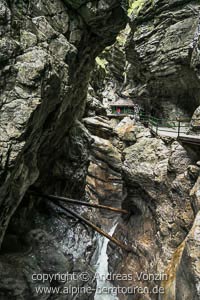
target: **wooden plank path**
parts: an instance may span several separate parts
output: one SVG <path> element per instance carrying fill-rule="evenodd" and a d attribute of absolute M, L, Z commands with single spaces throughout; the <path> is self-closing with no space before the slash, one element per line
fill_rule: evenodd
<path fill-rule="evenodd" d="M 190 125 L 190 121 L 192 121 L 188 119 L 182 120 L 177 118 L 177 120 L 163 119 L 159 119 L 152 116 L 142 115 L 140 115 L 140 121 L 148 126 L 152 133 L 155 135 L 163 137 L 167 137 L 176 139 L 184 143 L 199 145 L 200 143 L 200 134 L 190 134 L 186 133 L 189 131 Z M 107 116 L 110 118 L 115 118 L 122 119 L 125 117 L 130 116 L 134 117 L 136 115 L 132 114 L 126 114 L 123 113 L 119 114 L 108 114 Z M 200 119 L 193 119 L 193 121 L 199 121 L 200 124 Z M 162 123 L 166 124 L 168 125 L 162 125 L 164 124 Z M 200 133 L 200 129 L 199 127 L 199 131 Z"/>
<path fill-rule="evenodd" d="M 147 124 L 152 133 L 158 136 L 165 137 L 173 138 L 178 140 L 184 143 L 199 145 L 200 145 L 200 134 L 192 134 L 188 133 L 190 128 L 190 120 L 178 120 L 180 119 L 175 120 L 159 119 L 152 117 L 145 117 L 143 121 L 141 117 L 142 122 Z M 198 120 L 193 120 L 196 121 Z"/>

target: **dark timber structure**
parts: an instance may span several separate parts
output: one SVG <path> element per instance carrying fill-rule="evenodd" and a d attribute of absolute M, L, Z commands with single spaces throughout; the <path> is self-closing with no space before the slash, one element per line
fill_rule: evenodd
<path fill-rule="evenodd" d="M 80 205 L 92 207 L 102 209 L 106 209 L 117 213 L 128 214 L 130 213 L 126 210 L 119 208 L 115 208 L 113 207 L 96 204 L 86 202 L 69 198 L 62 197 L 58 196 L 44 194 L 40 192 L 36 191 L 29 191 L 30 194 L 43 198 L 49 199 L 50 200 L 56 205 L 66 212 L 78 219 L 82 222 L 86 224 L 93 229 L 99 233 L 107 238 L 115 244 L 124 250 L 128 252 L 134 251 L 134 250 L 131 246 L 123 244 L 122 242 L 111 236 L 100 228 L 94 224 L 90 221 L 84 218 L 69 208 L 60 203 L 60 201 L 63 202 L 76 205 Z"/>
<path fill-rule="evenodd" d="M 112 113 L 110 114 L 107 115 L 121 118 L 120 117 L 128 115 L 133 115 L 134 113 L 134 106 L 133 102 L 129 99 L 120 99 L 115 102 L 110 104 L 110 109 L 111 107 Z"/>

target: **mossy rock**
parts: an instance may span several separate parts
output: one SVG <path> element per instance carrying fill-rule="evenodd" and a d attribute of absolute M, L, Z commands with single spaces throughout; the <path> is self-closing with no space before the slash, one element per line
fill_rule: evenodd
<path fill-rule="evenodd" d="M 106 59 L 98 57 L 96 57 L 96 61 L 97 65 L 106 70 L 106 66 L 108 63 L 106 60 Z"/>
<path fill-rule="evenodd" d="M 154 4 L 154 0 L 134 0 L 136 1 L 130 0 L 129 3 L 128 15 L 135 14 L 133 15 L 138 16 L 140 12 L 143 8 L 145 6 L 148 4 L 152 5 Z"/>

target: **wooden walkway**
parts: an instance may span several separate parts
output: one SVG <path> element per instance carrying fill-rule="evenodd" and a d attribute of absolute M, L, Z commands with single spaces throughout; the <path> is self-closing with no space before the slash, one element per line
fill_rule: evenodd
<path fill-rule="evenodd" d="M 160 119 L 150 116 L 144 115 L 140 115 L 140 120 L 143 124 L 147 125 L 153 134 L 158 136 L 165 137 L 173 138 L 185 143 L 197 145 L 200 145 L 200 133 L 199 134 L 190 134 L 189 132 L 191 119 L 178 120 L 164 119 Z M 115 118 L 122 119 L 125 117 L 130 116 L 134 117 L 134 114 L 126 114 L 122 113 L 124 114 L 108 114 L 107 116 L 111 118 Z M 200 119 L 197 119 L 193 121 L 199 121 L 200 124 Z M 199 127 L 199 132 L 200 132 L 200 128 Z"/>
<path fill-rule="evenodd" d="M 124 117 L 133 116 L 133 114 L 127 113 L 123 114 L 125 113 L 120 113 L 122 114 L 107 114 L 107 117 L 112 118 L 123 119 Z"/>
<path fill-rule="evenodd" d="M 176 139 L 184 143 L 191 144 L 200 145 L 200 134 L 192 134 L 189 132 L 190 126 L 190 120 L 175 120 L 163 119 L 159 119 L 152 117 L 141 116 L 141 122 L 146 124 L 154 135 L 160 136 L 163 137 L 167 137 Z"/>

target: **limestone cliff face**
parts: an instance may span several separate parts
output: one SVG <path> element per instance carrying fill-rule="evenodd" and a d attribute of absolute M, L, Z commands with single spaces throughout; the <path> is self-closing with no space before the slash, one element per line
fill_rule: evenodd
<path fill-rule="evenodd" d="M 57 156 L 66 155 L 64 148 L 68 132 L 74 121 L 83 114 L 89 76 L 96 55 L 106 46 L 113 42 L 118 32 L 125 25 L 125 9 L 120 2 L 112 1 L 106 4 L 102 0 L 95 4 L 86 2 L 58 1 L 54 3 L 33 1 L 29 4 L 24 1 L 9 4 L 3 0 L 1 4 L 1 34 L 3 38 L 1 42 L 1 71 L 3 80 L 1 82 L 1 150 L 2 154 L 1 161 L 2 176 L 1 183 L 2 187 L 1 200 L 2 207 L 1 212 L 1 226 L 2 238 L 10 218 L 23 196 L 28 187 L 36 181 L 43 172 L 42 177 L 46 176 L 53 167 L 55 157 L 53 153 Z M 9 173 L 9 166 L 13 168 Z M 18 156 L 17 162 L 13 160 Z"/>
<path fill-rule="evenodd" d="M 119 141 L 117 133 L 112 125 L 111 121 L 106 118 L 98 117 L 84 119 L 84 124 L 92 134 L 94 141 L 91 148 L 91 153 L 90 162 L 86 182 L 87 182 L 86 191 L 89 198 L 90 199 L 99 203 L 105 205 L 116 207 L 121 207 L 121 204 L 124 197 L 123 183 L 122 176 L 122 166 L 120 146 L 122 146 Z M 113 214 L 107 213 L 105 210 L 102 215 L 113 216 Z"/>
<path fill-rule="evenodd" d="M 199 35 L 200 29 L 199 20 L 200 6 L 197 0 L 192 1 L 178 0 L 168 1 L 136 0 L 130 1 L 129 16 L 129 24 L 121 33 L 118 37 L 116 43 L 101 54 L 97 64 L 105 73 L 101 80 L 100 89 L 106 102 L 115 100 L 119 97 L 128 97 L 140 104 L 146 112 L 160 117 L 173 118 L 179 114 L 183 116 L 192 116 L 195 111 L 194 118 L 199 118 L 199 111 L 198 107 L 200 103 L 199 80 Z M 193 124 L 199 131 L 199 121 Z"/>
<path fill-rule="evenodd" d="M 147 1 L 137 0 L 132 2 L 133 4 L 130 10 L 131 20 L 131 31 L 126 47 L 126 55 L 129 65 L 128 79 L 132 82 L 131 87 L 134 97 L 142 102 L 146 110 L 153 113 L 161 116 L 172 117 L 178 113 L 191 116 L 200 103 L 199 76 L 199 41 L 200 27 L 199 20 L 200 6 L 198 1 L 187 1 L 183 0 L 163 1 Z"/>
<path fill-rule="evenodd" d="M 172 139 L 163 139 L 152 136 L 149 129 L 127 117 L 120 122 L 96 116 L 84 119 L 84 123 L 92 134 L 94 141 L 91 148 L 91 158 L 87 178 L 87 193 L 92 200 L 105 204 L 124 208 L 129 211 L 130 215 L 119 219 L 114 235 L 125 244 L 132 246 L 133 251 L 128 254 L 109 242 L 109 271 L 114 274 L 128 274 L 132 276 L 132 280 L 113 280 L 115 285 L 123 287 L 137 287 L 153 290 L 156 286 L 164 288 L 164 293 L 140 293 L 136 290 L 133 294 L 119 295 L 120 300 L 142 299 L 147 300 L 168 299 L 189 300 L 192 294 L 194 299 L 198 299 L 199 273 L 199 217 L 195 215 L 199 209 L 199 161 L 196 165 L 196 158 L 186 151 L 182 145 Z M 104 222 L 103 216 L 112 217 L 113 215 L 103 212 L 100 216 L 102 225 Z M 147 278 L 148 274 L 161 274 L 159 278 Z M 165 279 L 161 280 L 164 273 Z"/>
<path fill-rule="evenodd" d="M 130 31 L 130 27 L 128 24 L 125 29 L 121 31 L 117 37 L 116 42 L 111 46 L 106 48 L 96 59 L 95 69 L 94 70 L 91 77 L 91 84 L 93 87 L 95 92 L 99 97 L 100 102 L 104 104 L 104 109 L 106 109 L 107 113 L 111 113 L 109 104 L 117 100 L 121 97 L 125 98 L 130 97 L 126 90 L 127 84 L 127 62 L 125 50 L 125 46 L 126 40 Z"/>
<path fill-rule="evenodd" d="M 121 33 L 118 37 L 116 43 L 100 55 L 99 65 L 107 71 L 104 77 L 104 83 L 107 87 L 103 89 L 107 100 L 114 100 L 119 96 L 130 97 L 132 100 L 137 102 L 149 113 L 172 118 L 179 114 L 191 117 L 196 109 L 195 118 L 199 118 L 199 113 L 197 108 L 199 105 L 199 70 L 198 66 L 199 62 L 199 5 L 198 1 L 150 1 L 136 0 L 130 1 L 129 16 L 129 24 Z"/>
<path fill-rule="evenodd" d="M 161 116 L 172 117 L 178 113 L 188 116 L 199 117 L 200 94 L 199 89 L 199 20 L 200 6 L 198 1 L 180 0 L 140 0 L 130 1 L 130 27 L 126 25 L 127 3 L 123 0 L 104 0 L 8 1 L 2 0 L 0 4 L 0 216 L 0 299 L 5 300 L 49 299 L 70 300 L 94 300 L 94 292 L 78 294 L 74 298 L 72 294 L 51 296 L 37 294 L 35 287 L 67 286 L 71 284 L 75 287 L 87 285 L 95 289 L 95 281 L 90 280 L 86 283 L 80 280 L 65 282 L 60 280 L 32 282 L 31 274 L 36 273 L 54 274 L 68 272 L 78 274 L 87 270 L 92 279 L 93 273 L 91 266 L 96 245 L 96 238 L 93 232 L 68 214 L 56 204 L 27 192 L 30 187 L 43 192 L 100 202 L 105 205 L 122 206 L 130 211 L 130 215 L 120 218 L 114 235 L 124 243 L 132 246 L 133 251 L 128 254 L 110 243 L 108 251 L 110 272 L 133 275 L 133 281 L 114 281 L 114 285 L 137 286 L 152 288 L 156 285 L 165 287 L 165 295 L 149 294 L 118 295 L 120 300 L 187 300 L 199 298 L 199 252 L 200 164 L 197 159 L 198 153 L 187 152 L 185 147 L 174 140 L 154 137 L 148 128 L 128 117 L 120 122 L 106 118 L 106 107 L 102 104 L 123 97 L 128 97 L 141 104 L 147 112 Z M 113 215 L 79 208 L 73 209 L 102 225 L 102 216 L 112 219 Z M 141 273 L 167 273 L 167 280 L 147 280 L 137 277 Z M 190 124 L 193 130 L 199 131 L 199 123 L 194 120 Z"/>
<path fill-rule="evenodd" d="M 198 300 L 200 296 L 199 285 L 200 287 L 200 281 L 199 272 L 200 266 L 199 262 L 200 258 L 199 250 L 200 246 L 200 229 L 199 212 L 196 217 L 193 225 L 187 237 L 176 251 L 173 256 L 171 261 L 167 269 L 168 278 L 164 283 L 163 281 L 163 286 L 166 290 L 165 294 L 159 298 L 163 300 L 172 299 L 191 299 Z"/>
<path fill-rule="evenodd" d="M 200 288 L 199 290 L 200 282 L 199 272 L 200 268 L 200 251 L 199 253 L 200 245 L 200 225 L 199 218 L 200 200 L 199 196 L 200 186 L 199 184 L 200 180 L 200 175 L 190 193 L 192 197 L 192 204 L 194 212 L 196 216 L 192 227 L 186 238 L 179 247 L 174 254 L 166 270 L 169 276 L 167 281 L 161 284 L 166 288 L 166 292 L 161 299 L 168 299 L 168 297 L 180 299 L 199 299 L 200 295 Z"/>
<path fill-rule="evenodd" d="M 126 208 L 133 204 L 132 210 L 135 214 L 132 220 L 124 220 L 118 227 L 118 238 L 128 241 L 132 238 L 137 250 L 134 256 L 125 257 L 122 253 L 118 253 L 118 258 L 111 250 L 110 269 L 114 272 L 120 269 L 120 272 L 145 273 L 166 272 L 168 279 L 163 281 L 162 285 L 165 289 L 165 295 L 130 295 L 127 299 L 182 299 L 199 299 L 199 202 L 199 163 L 197 162 L 199 155 L 196 148 L 197 157 L 192 156 L 176 143 L 169 144 L 167 140 L 159 141 L 148 137 L 137 140 L 136 144 L 124 150 L 123 177 L 127 186 L 127 197 L 124 202 Z M 199 108 L 200 100 L 199 63 L 200 59 L 199 52 L 199 20 L 200 6 L 198 1 L 161 1 L 131 1 L 131 6 L 129 11 L 131 31 L 125 45 L 127 80 L 123 88 L 124 93 L 140 104 L 150 114 L 173 119 L 178 113 L 182 116 L 193 116 L 191 122 L 191 132 L 199 133 Z M 153 286 L 161 283 L 155 282 L 148 282 L 136 279 L 132 284 L 142 286 Z M 122 267 L 118 265 L 122 259 Z"/>
<path fill-rule="evenodd" d="M 79 198 L 84 196 L 85 179 L 88 165 L 89 149 L 92 139 L 89 133 L 79 121 L 84 114 L 88 83 L 91 71 L 94 65 L 95 57 L 107 46 L 113 43 L 118 33 L 126 24 L 126 1 L 83 1 L 70 1 L 66 0 L 48 1 L 6 1 L 2 0 L 0 6 L 0 146 L 0 245 L 3 240 L 1 262 L 1 299 L 15 299 L 15 293 L 17 288 L 19 299 L 26 299 L 37 296 L 33 288 L 29 288 L 31 280 L 29 276 L 36 270 L 41 273 L 46 271 L 56 273 L 77 270 L 76 261 L 81 258 L 84 264 L 79 263 L 81 269 L 85 269 L 93 248 L 91 242 L 94 234 L 75 223 L 72 218 L 62 219 L 63 213 L 53 205 L 47 204 L 36 197 L 25 194 L 29 187 L 33 185 L 44 192 L 50 192 Z M 19 277 L 16 282 L 13 268 L 17 269 Z M 10 251 L 18 253 L 10 253 L 12 259 L 6 254 Z M 8 259 L 10 262 L 6 272 L 5 265 L 8 265 Z M 74 257 L 74 249 L 79 249 Z M 22 249 L 22 245 L 26 245 L 26 249 Z M 80 236 L 85 237 L 79 242 Z M 46 261 L 42 261 L 45 255 Z M 73 260 L 74 264 L 68 263 Z M 9 287 L 8 282 L 12 283 Z"/>
<path fill-rule="evenodd" d="M 129 286 L 133 285 L 152 288 L 157 284 L 160 285 L 159 281 L 138 279 L 138 274 L 142 273 L 149 274 L 164 273 L 171 259 L 173 254 L 186 237 L 193 223 L 194 217 L 194 213 L 192 209 L 192 200 L 190 192 L 199 174 L 199 168 L 194 165 L 194 161 L 188 155 L 184 148 L 176 142 L 171 143 L 149 136 L 140 135 L 136 140 L 136 144 L 124 149 L 123 154 L 124 159 L 123 164 L 123 178 L 127 191 L 127 195 L 123 203 L 123 207 L 130 210 L 132 214 L 129 218 L 125 218 L 119 224 L 116 230 L 117 237 L 127 243 L 131 243 L 136 252 L 126 255 L 120 252 L 116 249 L 110 253 L 111 270 L 122 273 L 133 274 L 133 282 L 119 282 L 117 284 Z M 140 295 L 140 299 L 158 299 L 158 295 L 148 295 L 145 292 L 144 295 Z M 122 299 L 137 299 L 137 292 L 134 298 L 130 295 Z M 195 176 L 192 175 L 195 168 Z"/>

